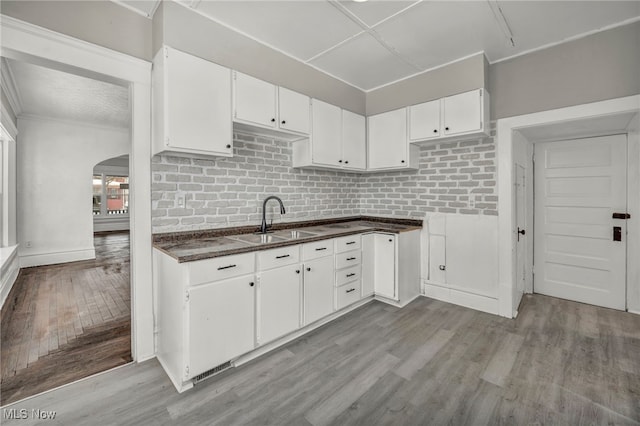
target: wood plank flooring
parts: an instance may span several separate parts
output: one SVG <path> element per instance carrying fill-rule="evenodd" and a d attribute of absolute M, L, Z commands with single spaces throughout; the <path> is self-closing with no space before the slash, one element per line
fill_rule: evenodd
<path fill-rule="evenodd" d="M 130 289 L 129 266 L 129 233 L 99 233 L 95 236 L 96 260 L 27 268 L 22 270 L 1 312 L 0 361 L 0 401 L 2 405 L 79 379 L 130 361 Z"/>
<path fill-rule="evenodd" d="M 128 365 L 7 407 L 28 410 L 28 419 L 11 421 L 3 414 L 5 424 L 38 424 L 31 410 L 56 411 L 56 418 L 43 424 L 105 425 L 381 425 L 588 424 L 612 424 L 635 425 L 640 424 L 640 316 L 537 295 L 526 295 L 517 320 L 506 319 L 421 297 L 401 310 L 375 301 L 277 350 L 247 364 L 208 379 L 182 394 L 178 394 L 156 360 Z"/>

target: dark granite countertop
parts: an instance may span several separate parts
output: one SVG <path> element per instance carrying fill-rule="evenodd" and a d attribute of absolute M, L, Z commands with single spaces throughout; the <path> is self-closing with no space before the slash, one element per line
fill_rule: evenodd
<path fill-rule="evenodd" d="M 272 240 L 268 242 L 259 242 L 259 236 L 253 236 L 260 229 L 256 226 L 236 227 L 184 232 L 153 234 L 153 246 L 157 249 L 176 259 L 180 263 L 217 257 L 263 250 L 316 241 L 350 235 L 371 232 L 383 232 L 398 233 L 410 231 L 422 228 L 422 220 L 369 217 L 371 216 L 354 216 L 342 218 L 275 224 L 268 230 Z M 300 231 L 299 237 L 292 239 L 291 230 Z M 253 239 L 257 240 L 252 242 L 247 241 Z"/>

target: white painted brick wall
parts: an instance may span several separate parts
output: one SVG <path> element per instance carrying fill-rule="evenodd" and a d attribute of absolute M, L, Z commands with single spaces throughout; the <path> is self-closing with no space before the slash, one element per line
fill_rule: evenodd
<path fill-rule="evenodd" d="M 354 215 L 367 215 L 422 218 L 426 212 L 443 212 L 497 215 L 497 201 L 495 145 L 493 137 L 477 140 L 444 143 L 420 148 L 420 170 L 365 174 L 360 174 L 291 168 L 292 143 L 268 138 L 236 134 L 234 141 L 234 156 L 230 158 L 191 158 L 168 155 L 153 156 L 152 213 L 153 233 L 249 225 L 260 225 L 262 200 L 269 195 L 278 195 L 283 201 L 288 213 L 281 217 L 277 203 L 270 203 L 267 218 L 274 221 L 298 221 Z M 185 196 L 185 207 L 177 207 L 178 196 Z"/>

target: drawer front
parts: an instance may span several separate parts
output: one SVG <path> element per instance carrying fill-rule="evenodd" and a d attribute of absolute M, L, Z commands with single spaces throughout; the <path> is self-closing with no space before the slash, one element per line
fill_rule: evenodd
<path fill-rule="evenodd" d="M 255 253 L 246 253 L 244 254 L 226 256 L 190 262 L 188 264 L 188 285 L 196 285 L 225 279 L 247 274 L 251 274 L 255 272 Z"/>
<path fill-rule="evenodd" d="M 361 263 L 361 250 L 354 250 L 348 252 L 340 253 L 336 255 L 336 269 L 340 269 L 353 266 L 360 265 Z"/>
<path fill-rule="evenodd" d="M 258 252 L 258 266 L 260 270 L 265 270 L 273 268 L 292 264 L 300 262 L 300 246 L 298 245 L 291 246 Z"/>
<path fill-rule="evenodd" d="M 321 241 L 303 244 L 302 248 L 304 261 L 313 259 L 334 254 L 334 239 L 327 239 Z"/>
<path fill-rule="evenodd" d="M 361 274 L 360 265 L 340 270 L 336 272 L 336 286 L 341 286 L 345 284 L 353 281 L 360 280 Z"/>
<path fill-rule="evenodd" d="M 361 234 L 357 234 L 345 237 L 341 237 L 336 239 L 336 252 L 339 253 L 359 249 L 361 248 Z"/>
<path fill-rule="evenodd" d="M 339 310 L 352 304 L 360 300 L 361 299 L 360 286 L 360 282 L 353 282 L 351 284 L 336 288 L 337 296 L 337 309 Z"/>

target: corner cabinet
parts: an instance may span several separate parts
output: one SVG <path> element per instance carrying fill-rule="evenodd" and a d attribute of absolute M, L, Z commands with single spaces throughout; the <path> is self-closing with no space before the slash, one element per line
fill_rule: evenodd
<path fill-rule="evenodd" d="M 153 154 L 168 152 L 197 155 L 232 156 L 231 87 L 231 70 L 216 64 L 164 45 L 153 59 L 152 86 L 152 125 Z"/>
<path fill-rule="evenodd" d="M 362 235 L 362 296 L 373 293 L 377 297 L 397 306 L 404 306 L 420 295 L 420 229 L 396 234 L 384 233 L 373 233 Z"/>
<path fill-rule="evenodd" d="M 304 95 L 233 70 L 233 119 L 237 130 L 251 131 L 253 133 L 263 133 L 270 136 L 278 136 L 290 140 L 300 139 L 310 134 L 310 98 Z"/>
<path fill-rule="evenodd" d="M 407 125 L 407 108 L 399 109 L 371 116 L 367 118 L 368 132 L 368 170 L 373 171 L 381 171 L 403 169 L 418 169 L 419 153 L 418 147 L 408 144 Z"/>
<path fill-rule="evenodd" d="M 293 166 L 328 169 L 358 172 L 366 170 L 366 140 L 365 117 L 342 109 L 338 107 L 316 99 L 311 100 L 311 135 L 309 139 L 293 142 Z"/>
<path fill-rule="evenodd" d="M 464 138 L 481 137 L 488 134 L 489 110 L 489 95 L 483 88 L 470 91 L 415 105 L 409 107 L 409 142 L 436 142 Z"/>

